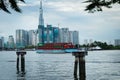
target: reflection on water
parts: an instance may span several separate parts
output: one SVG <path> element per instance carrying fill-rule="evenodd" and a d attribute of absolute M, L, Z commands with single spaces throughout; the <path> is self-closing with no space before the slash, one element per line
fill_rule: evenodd
<path fill-rule="evenodd" d="M 76 75 L 74 75 L 74 80 L 78 80 L 78 76 Z"/>
<path fill-rule="evenodd" d="M 26 74 L 21 73 L 17 73 L 17 80 L 26 80 L 25 75 Z"/>
<path fill-rule="evenodd" d="M 32 51 L 27 52 L 27 56 L 26 54 L 25 59 L 26 64 L 25 67 L 26 74 L 24 75 L 20 74 L 16 74 L 17 70 L 16 69 L 16 61 L 17 57 L 16 56 L 16 52 L 12 51 L 3 51 L 1 52 L 0 53 L 0 80 L 79 80 L 78 77 L 79 79 L 78 75 L 76 78 L 73 74 L 74 70 L 74 56 L 71 55 L 73 54 L 37 54 L 36 52 Z M 86 80 L 119 80 L 120 78 L 120 52 L 119 50 L 117 51 L 92 51 L 88 53 L 88 56 L 86 56 Z"/>

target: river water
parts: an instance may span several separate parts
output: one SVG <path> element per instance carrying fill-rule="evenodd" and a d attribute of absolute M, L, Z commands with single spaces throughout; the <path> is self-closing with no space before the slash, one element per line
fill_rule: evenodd
<path fill-rule="evenodd" d="M 16 52 L 14 51 L 0 51 L 0 80 L 74 80 L 73 72 L 74 66 L 74 56 L 71 55 L 73 54 L 39 54 L 34 51 L 27 51 L 27 53 L 25 56 L 25 63 L 26 63 L 25 67 L 26 75 L 25 73 L 24 77 L 20 77 L 20 75 L 16 74 L 17 70 L 16 69 Z M 110 50 L 106 51 L 89 51 L 87 56 L 85 57 L 86 61 L 86 80 L 120 80 L 120 50 Z"/>

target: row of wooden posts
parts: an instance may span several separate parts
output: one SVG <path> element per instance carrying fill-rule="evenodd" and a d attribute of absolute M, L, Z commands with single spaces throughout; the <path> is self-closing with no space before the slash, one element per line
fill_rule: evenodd
<path fill-rule="evenodd" d="M 87 51 L 81 51 L 79 52 L 73 52 L 72 55 L 75 56 L 74 69 L 74 79 L 77 80 L 86 80 L 86 75 L 85 62 L 85 56 L 87 55 Z M 25 57 L 26 51 L 18 51 L 16 52 L 17 56 L 17 64 L 16 65 L 18 75 L 20 73 L 25 74 Z M 79 68 L 79 77 L 78 79 L 78 75 L 77 72 Z M 78 66 L 79 63 L 79 67 Z M 20 62 L 21 62 L 21 63 L 20 64 Z"/>

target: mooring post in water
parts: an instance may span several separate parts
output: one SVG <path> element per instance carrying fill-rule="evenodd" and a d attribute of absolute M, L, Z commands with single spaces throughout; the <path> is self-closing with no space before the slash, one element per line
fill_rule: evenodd
<path fill-rule="evenodd" d="M 25 58 L 23 52 L 21 55 L 21 72 L 24 73 L 25 73 Z"/>
<path fill-rule="evenodd" d="M 22 50 L 16 52 L 17 56 L 17 73 L 21 72 L 19 71 L 20 70 L 19 67 L 21 67 L 21 71 L 23 73 L 25 73 L 25 59 L 24 55 L 26 54 L 26 51 L 20 51 Z M 21 55 L 21 65 L 19 65 L 19 55 Z"/>
<path fill-rule="evenodd" d="M 74 75 L 75 79 L 77 76 L 77 72 L 78 62 L 78 58 L 75 56 L 74 68 Z"/>
<path fill-rule="evenodd" d="M 17 54 L 17 62 L 16 67 L 17 69 L 17 73 L 19 73 L 19 54 Z"/>
<path fill-rule="evenodd" d="M 74 54 L 72 55 L 76 57 L 75 58 L 74 71 L 74 78 L 78 77 L 77 76 L 77 65 L 79 61 L 79 80 L 86 80 L 86 76 L 85 63 L 85 55 L 87 55 L 87 51 L 78 51 L 80 52 L 75 52 L 71 53 Z M 78 59 L 77 60 L 77 58 L 78 58 Z"/>
<path fill-rule="evenodd" d="M 86 80 L 86 75 L 85 62 L 85 57 L 86 56 L 82 55 L 80 56 L 79 57 L 79 74 L 80 80 Z"/>

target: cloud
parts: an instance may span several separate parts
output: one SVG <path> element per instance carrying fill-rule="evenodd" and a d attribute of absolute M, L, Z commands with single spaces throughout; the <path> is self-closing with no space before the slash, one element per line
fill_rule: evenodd
<path fill-rule="evenodd" d="M 25 3 L 21 2 L 18 3 L 19 6 L 24 7 L 32 6 L 36 6 L 40 5 L 40 1 L 38 0 L 26 0 Z"/>
<path fill-rule="evenodd" d="M 69 1 L 58 1 L 56 2 L 47 2 L 46 5 L 51 7 L 52 8 L 58 10 L 56 11 L 67 12 L 78 12 L 83 9 L 83 6 L 79 4 L 81 3 L 77 1 L 76 2 L 74 1 L 75 2 Z"/>
<path fill-rule="evenodd" d="M 59 0 L 61 1 L 55 0 L 48 0 L 50 1 L 46 0 L 43 0 L 43 4 L 46 8 L 46 6 L 50 8 L 55 9 L 58 11 L 65 12 L 71 12 L 78 11 L 76 12 L 83 10 L 84 10 L 85 7 L 84 6 L 86 5 L 81 2 L 82 1 L 76 0 L 77 1 L 73 0 L 68 0 L 70 1 L 66 0 Z M 24 7 L 37 6 L 41 5 L 40 4 L 40 0 L 34 0 L 36 1 L 32 0 L 26 0 L 26 3 L 21 3 L 23 2 L 18 3 L 19 6 Z"/>
<path fill-rule="evenodd" d="M 20 27 L 26 29 L 27 30 L 33 29 L 37 29 L 38 21 L 38 15 L 37 17 L 36 13 L 31 13 L 33 14 L 25 15 L 19 18 L 19 22 L 20 20 L 22 24 L 19 24 Z M 36 16 L 35 17 L 35 15 L 36 15 Z M 21 26 L 22 26 L 23 27 L 21 27 Z"/>

